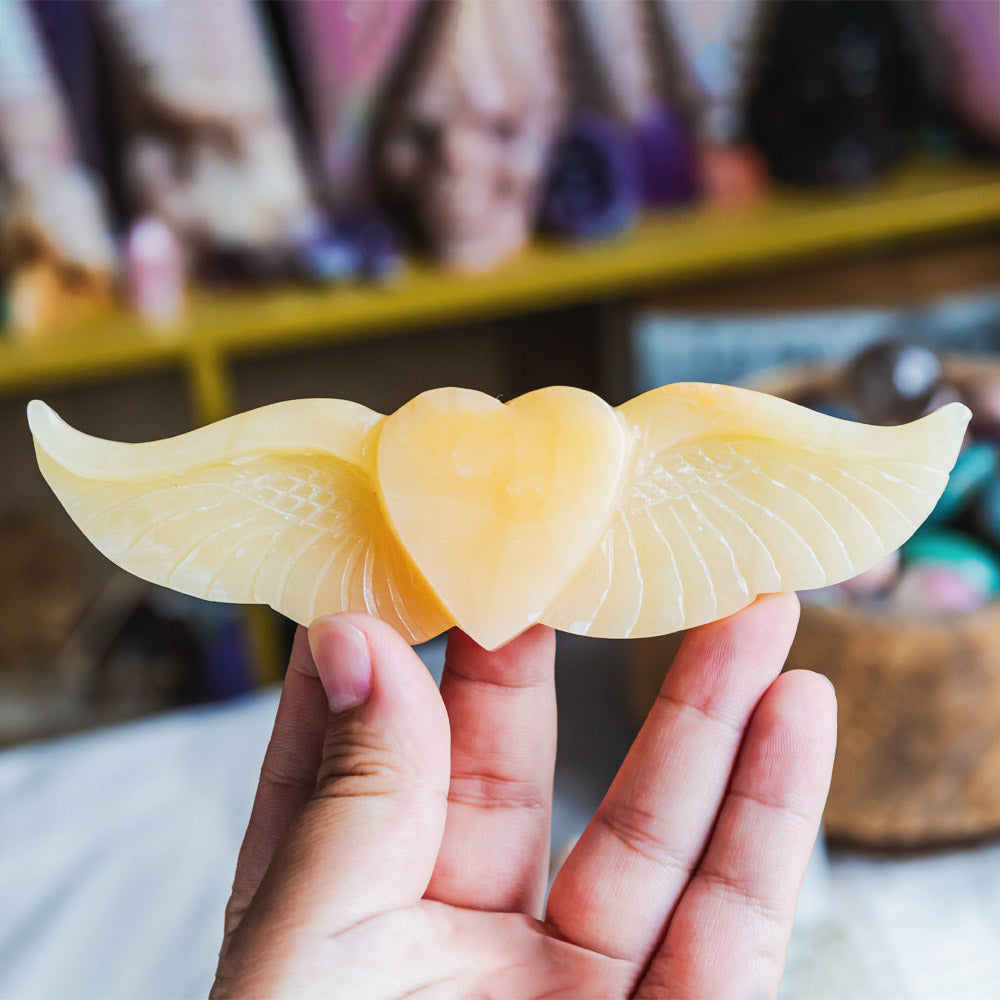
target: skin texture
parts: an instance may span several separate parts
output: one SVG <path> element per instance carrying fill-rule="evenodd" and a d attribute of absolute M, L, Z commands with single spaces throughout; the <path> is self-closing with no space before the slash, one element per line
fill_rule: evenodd
<path fill-rule="evenodd" d="M 774 996 L 779 986 L 798 893 L 828 790 L 835 742 L 836 710 L 832 686 L 819 675 L 797 670 L 778 676 L 798 621 L 795 596 L 764 596 L 736 615 L 690 632 L 656 703 L 598 811 L 554 881 L 544 910 L 556 736 L 553 632 L 539 625 L 492 653 L 456 630 L 451 635 L 440 693 L 416 655 L 388 626 L 354 614 L 322 619 L 297 637 L 236 876 L 213 996 L 446 997 L 697 997 Z"/>

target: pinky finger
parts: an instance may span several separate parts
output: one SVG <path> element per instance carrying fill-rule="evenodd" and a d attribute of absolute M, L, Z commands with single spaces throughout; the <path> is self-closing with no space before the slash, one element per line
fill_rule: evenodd
<path fill-rule="evenodd" d="M 664 938 L 635 994 L 639 997 L 736 996 L 775 996 L 781 981 L 799 890 L 819 827 L 831 776 L 836 737 L 836 704 L 832 687 L 824 677 L 805 671 L 794 671 L 781 675 L 768 690 L 755 710 L 709 845 L 673 915 Z"/>

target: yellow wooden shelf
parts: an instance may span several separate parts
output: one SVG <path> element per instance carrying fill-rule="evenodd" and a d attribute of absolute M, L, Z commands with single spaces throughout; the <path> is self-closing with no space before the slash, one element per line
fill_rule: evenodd
<path fill-rule="evenodd" d="M 676 285 L 925 236 L 936 236 L 1000 223 L 1000 167 L 969 162 L 923 161 L 912 163 L 882 181 L 848 192 L 776 192 L 754 207 L 734 213 L 695 207 L 645 217 L 631 233 L 608 241 L 577 245 L 540 241 L 503 266 L 478 277 L 448 273 L 428 263 L 413 262 L 391 287 L 272 288 L 256 290 L 194 292 L 178 322 L 158 330 L 123 309 L 49 330 L 33 339 L 0 342 L 0 393 L 23 392 L 57 384 L 178 366 L 188 371 L 199 420 L 215 419 L 229 410 L 227 365 L 233 358 L 310 344 L 389 335 L 417 328 L 512 315 L 647 293 Z"/>
<path fill-rule="evenodd" d="M 231 362 L 242 357 L 310 345 L 392 335 L 414 329 L 537 312 L 568 306 L 633 298 L 673 287 L 908 240 L 1000 226 L 1000 166 L 926 161 L 911 164 L 879 183 L 844 193 L 775 191 L 760 204 L 736 213 L 695 207 L 645 217 L 633 231 L 617 239 L 580 245 L 540 241 L 504 266 L 478 277 L 449 274 L 427 263 L 413 262 L 391 287 L 273 288 L 243 291 L 195 291 L 179 321 L 166 328 L 154 328 L 122 308 L 72 322 L 29 339 L 0 341 L 0 394 L 42 391 L 60 384 L 174 368 L 187 375 L 195 419 L 204 422 L 224 417 L 238 406 L 230 385 Z M 278 648 L 274 618 L 262 607 L 247 608 L 249 633 L 262 679 L 279 677 L 284 654 Z"/>

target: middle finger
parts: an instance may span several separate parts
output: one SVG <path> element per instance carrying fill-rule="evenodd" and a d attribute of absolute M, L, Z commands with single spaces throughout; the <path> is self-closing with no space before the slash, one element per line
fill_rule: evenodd
<path fill-rule="evenodd" d="M 661 938 L 670 915 L 704 851 L 749 720 L 758 701 L 781 670 L 797 625 L 798 607 L 794 594 L 765 596 L 740 613 L 690 632 L 665 680 L 659 696 L 603 802 L 554 882 L 545 919 L 556 931 L 575 944 L 645 967 Z"/>

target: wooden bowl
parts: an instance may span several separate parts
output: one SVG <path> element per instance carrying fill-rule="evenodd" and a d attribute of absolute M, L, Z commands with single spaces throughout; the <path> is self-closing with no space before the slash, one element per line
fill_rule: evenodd
<path fill-rule="evenodd" d="M 825 673 L 835 685 L 839 706 L 839 739 L 833 779 L 824 819 L 828 839 L 869 848 L 923 848 L 1000 835 L 1000 601 L 974 613 L 915 618 L 858 607 L 806 605 L 786 668 L 806 668 Z M 678 635 L 629 642 L 630 704 L 638 717 L 645 716 L 682 637 Z M 836 386 L 837 372 L 825 368 L 799 370 L 763 384 L 759 388 L 797 400 L 815 397 Z M 990 379 L 1000 382 L 1000 363 L 994 358 L 946 358 L 946 377 L 962 388 Z"/>

